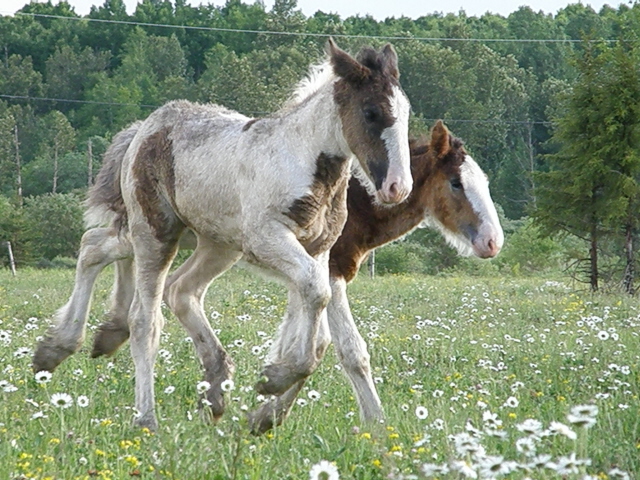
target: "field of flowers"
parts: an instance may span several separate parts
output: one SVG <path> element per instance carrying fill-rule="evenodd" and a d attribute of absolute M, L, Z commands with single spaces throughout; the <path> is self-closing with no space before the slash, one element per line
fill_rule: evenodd
<path fill-rule="evenodd" d="M 240 271 L 232 271 L 214 283 L 204 307 L 221 340 L 236 361 L 237 373 L 230 387 L 227 413 L 217 425 L 208 425 L 199 417 L 197 388 L 202 376 L 190 341 L 169 311 L 156 364 L 156 389 L 160 427 L 157 433 L 133 427 L 133 365 L 126 346 L 112 358 L 91 360 L 88 354 L 94 331 L 107 309 L 111 277 L 106 271 L 97 284 L 85 347 L 61 365 L 53 375 L 31 372 L 30 361 L 36 341 L 45 332 L 55 310 L 65 303 L 73 284 L 72 270 L 21 270 L 15 279 L 5 270 L 0 271 L 0 479 L 8 479 L 246 479 L 494 479 L 640 479 L 640 302 L 632 297 L 572 292 L 568 284 L 548 279 L 389 276 L 357 279 L 350 287 L 351 307 L 370 348 L 375 379 L 388 417 L 384 424 L 360 425 L 355 399 L 332 350 L 300 395 L 289 419 L 279 428 L 258 438 L 247 431 L 245 413 L 260 404 L 253 387 L 283 311 L 285 298 L 282 288 Z"/>

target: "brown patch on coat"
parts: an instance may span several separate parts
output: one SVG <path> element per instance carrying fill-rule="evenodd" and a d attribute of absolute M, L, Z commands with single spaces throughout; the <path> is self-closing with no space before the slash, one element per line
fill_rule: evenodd
<path fill-rule="evenodd" d="M 242 131 L 245 132 L 250 129 L 252 125 L 259 121 L 261 119 L 255 118 L 254 118 L 245 123 L 246 124 L 242 127 Z"/>
<path fill-rule="evenodd" d="M 355 177 L 350 179 L 347 195 L 348 218 L 341 235 L 332 247 L 330 255 L 330 275 L 335 278 L 344 278 L 348 283 L 356 276 L 361 264 L 366 258 L 371 250 L 398 238 L 409 232 L 422 222 L 427 212 L 441 222 L 450 231 L 458 233 L 461 228 L 473 228 L 479 220 L 463 192 L 452 189 L 452 181 L 460 180 L 460 168 L 466 156 L 466 152 L 461 141 L 449 134 L 448 130 L 434 127 L 430 143 L 414 141 L 410 143 L 411 157 L 411 169 L 414 185 L 410 196 L 401 204 L 390 206 L 379 206 Z"/>
<path fill-rule="evenodd" d="M 163 243 L 176 243 L 185 225 L 178 219 L 173 208 L 175 193 L 175 179 L 173 149 L 172 140 L 168 137 L 171 131 L 170 127 L 166 127 L 147 137 L 138 150 L 132 166 L 132 173 L 135 180 L 135 195 L 144 215 L 158 240 Z"/>
<path fill-rule="evenodd" d="M 298 233 L 298 239 L 310 255 L 315 256 L 327 250 L 339 236 L 347 216 L 346 197 L 346 190 L 348 178 L 348 163 L 345 157 L 328 155 L 321 153 L 316 162 L 316 169 L 310 193 L 294 201 L 285 214 L 296 223 L 303 233 Z"/>

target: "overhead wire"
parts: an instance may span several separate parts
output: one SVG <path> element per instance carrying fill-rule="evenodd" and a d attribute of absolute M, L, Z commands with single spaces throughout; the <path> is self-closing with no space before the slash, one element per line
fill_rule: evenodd
<path fill-rule="evenodd" d="M 358 38 L 388 40 L 410 40 L 440 42 L 483 42 L 498 43 L 502 42 L 509 43 L 573 43 L 596 42 L 616 42 L 617 40 L 610 39 L 588 40 L 567 38 L 563 39 L 535 39 L 529 38 L 525 39 L 513 38 L 475 38 L 453 37 L 424 37 L 408 35 L 373 35 L 330 33 L 283 31 L 273 30 L 245 29 L 168 24 L 122 20 L 99 19 L 86 16 L 82 17 L 72 17 L 68 16 L 22 12 L 16 12 L 15 16 L 27 16 L 37 18 L 62 19 L 66 20 L 95 22 L 99 23 L 151 27 L 232 33 L 253 34 L 329 38 Z"/>
<path fill-rule="evenodd" d="M 16 100 L 39 101 L 66 103 L 85 104 L 109 106 L 126 106 L 155 109 L 162 105 L 157 105 L 130 103 L 109 102 L 71 99 L 44 97 L 39 97 L 23 95 L 16 95 L 0 94 L 0 98 Z M 449 123 L 469 123 L 492 124 L 529 125 L 551 125 L 551 122 L 545 121 L 513 120 L 487 119 L 446 119 L 445 121 Z M 242 114 L 249 115 L 263 116 L 272 114 L 274 112 L 258 111 L 243 111 Z M 439 119 L 424 118 L 423 120 L 427 122 L 434 122 Z"/>
<path fill-rule="evenodd" d="M 502 42 L 523 43 L 527 42 L 538 43 L 579 43 L 585 40 L 567 39 L 525 39 L 503 38 L 470 38 L 402 36 L 374 35 L 304 32 L 292 32 L 269 30 L 243 29 L 167 24 L 119 20 L 100 19 L 88 17 L 79 17 L 21 12 L 16 12 L 15 16 L 24 16 L 36 18 L 42 18 L 57 19 L 138 26 L 232 33 L 316 37 L 325 38 L 331 37 L 340 38 L 358 38 L 388 40 L 404 40 L 450 42 Z M 160 105 L 96 101 L 19 95 L 0 94 L 0 98 L 19 100 L 101 105 L 108 106 L 131 106 L 143 108 L 156 108 Z M 448 119 L 447 122 L 454 123 L 471 123 L 527 125 L 551 125 L 549 121 L 515 121 L 492 119 Z M 243 112 L 252 115 L 267 115 L 271 112 Z M 438 119 L 423 119 L 427 121 L 434 121 Z M 615 40 L 603 40 L 610 43 Z"/>

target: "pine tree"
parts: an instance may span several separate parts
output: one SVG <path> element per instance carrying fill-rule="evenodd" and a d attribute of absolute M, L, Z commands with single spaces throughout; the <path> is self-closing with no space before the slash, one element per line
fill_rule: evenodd
<path fill-rule="evenodd" d="M 593 291 L 599 288 L 598 252 L 601 241 L 606 237 L 619 238 L 623 236 L 632 239 L 632 233 L 639 224 L 635 214 L 640 198 L 640 64 L 637 46 L 620 43 L 613 45 L 588 43 L 585 49 L 576 60 L 579 76 L 567 99 L 562 113 L 556 120 L 556 128 L 551 141 L 560 146 L 558 152 L 547 157 L 551 170 L 537 175 L 537 204 L 534 217 L 547 233 L 565 232 L 586 240 L 589 244 L 589 282 Z M 633 250 L 630 241 L 625 242 L 629 262 L 627 274 L 632 276 L 624 282 L 628 291 L 632 291 L 633 276 Z"/>

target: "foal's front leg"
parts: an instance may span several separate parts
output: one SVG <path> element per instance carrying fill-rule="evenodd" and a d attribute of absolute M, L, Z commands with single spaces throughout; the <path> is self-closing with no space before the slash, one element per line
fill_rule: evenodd
<path fill-rule="evenodd" d="M 384 416 L 383 409 L 372 378 L 370 363 L 370 356 L 368 352 L 366 343 L 358 331 L 351 313 L 346 291 L 347 285 L 344 278 L 331 278 L 332 298 L 327 308 L 329 325 L 332 340 L 338 357 L 351 383 L 359 405 L 361 419 L 366 422 L 383 420 Z"/>
<path fill-rule="evenodd" d="M 330 298 L 330 290 L 328 272 L 327 252 L 317 259 L 310 256 L 287 227 L 277 222 L 263 223 L 263 230 L 247 240 L 247 258 L 278 273 L 285 281 L 289 289 L 289 302 L 283 325 L 273 346 L 256 388 L 259 393 L 277 395 L 286 391 L 296 382 L 310 375 L 318 365 L 322 357 L 320 352 L 324 353 L 328 339 L 321 339 L 323 345 L 319 344 L 318 333 L 321 323 L 326 320 L 326 306 Z"/>
<path fill-rule="evenodd" d="M 332 297 L 327 307 L 328 325 L 337 355 L 353 387 L 360 409 L 360 417 L 363 422 L 381 421 L 384 417 L 382 406 L 371 375 L 370 357 L 367 351 L 366 343 L 359 333 L 352 317 L 346 293 L 346 282 L 341 278 L 331 278 Z M 298 394 L 305 383 L 305 379 L 301 379 L 280 396 L 271 399 L 249 415 L 249 423 L 252 433 L 261 434 L 280 424 L 289 413 Z M 326 338 L 326 334 L 320 332 L 319 337 Z M 326 345 L 329 343 L 317 342 Z M 286 326 L 285 322 L 282 328 Z"/>
<path fill-rule="evenodd" d="M 272 398 L 248 415 L 250 430 L 255 434 L 264 433 L 272 428 L 281 424 L 288 415 L 298 394 L 304 386 L 307 376 L 296 382 L 285 392 L 279 396 Z M 323 313 L 318 329 L 316 340 L 315 354 L 318 362 L 323 358 L 330 341 L 329 328 L 325 317 Z M 284 332 L 293 330 L 297 328 L 295 317 L 287 316 L 279 328 L 279 334 L 270 355 L 269 359 L 282 356 L 283 347 L 282 342 L 285 336 Z M 301 304 L 301 299 L 296 290 L 292 289 L 289 295 L 289 304 L 294 309 Z"/>

